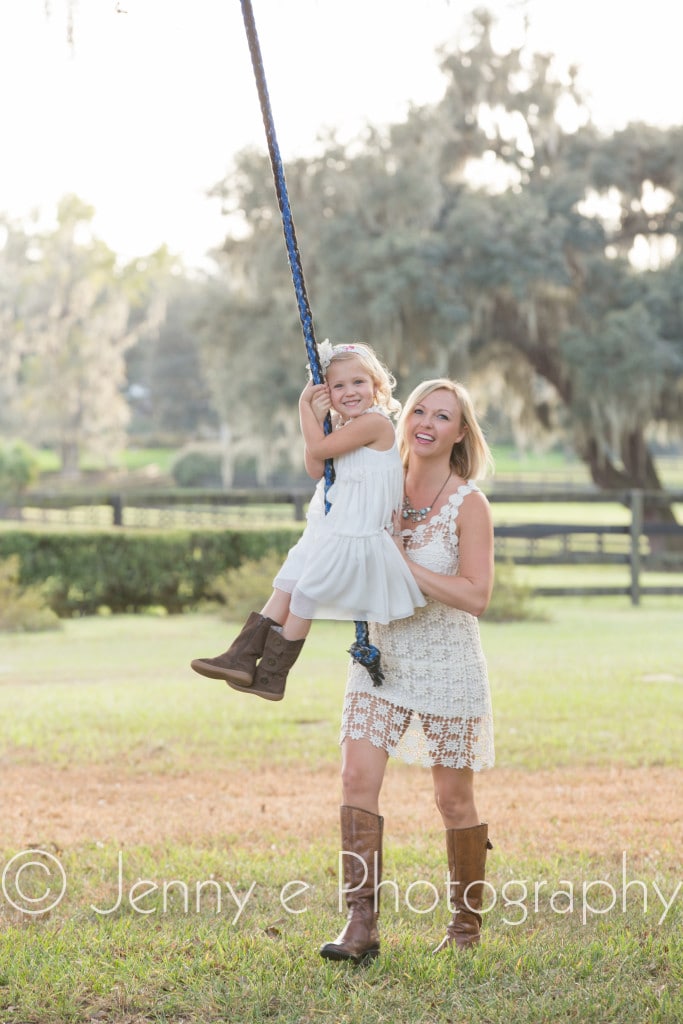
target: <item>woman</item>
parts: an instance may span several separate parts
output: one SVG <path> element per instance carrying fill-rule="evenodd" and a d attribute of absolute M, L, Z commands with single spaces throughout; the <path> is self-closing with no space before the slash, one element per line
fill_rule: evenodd
<path fill-rule="evenodd" d="M 470 947 L 479 941 L 482 896 L 489 827 L 480 821 L 474 798 L 474 773 L 494 765 L 493 724 L 486 664 L 479 639 L 478 618 L 488 606 L 493 584 L 493 531 L 489 503 L 472 481 L 484 475 L 492 460 L 466 388 L 448 378 L 421 383 L 409 397 L 398 423 L 398 441 L 405 472 L 405 498 L 394 524 L 394 539 L 428 603 L 411 617 L 383 625 L 370 623 L 370 640 L 380 648 L 385 679 L 381 689 L 374 688 L 364 667 L 350 663 L 341 728 L 342 778 L 341 834 L 348 917 L 342 933 L 319 951 L 325 959 L 361 961 L 379 954 L 377 887 L 381 881 L 383 819 L 379 814 L 379 796 L 389 755 L 431 767 L 436 804 L 445 828 L 453 917 L 437 950 Z"/>

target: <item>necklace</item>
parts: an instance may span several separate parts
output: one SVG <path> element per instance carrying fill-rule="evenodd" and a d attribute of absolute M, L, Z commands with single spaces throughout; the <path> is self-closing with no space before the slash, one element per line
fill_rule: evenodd
<path fill-rule="evenodd" d="M 446 479 L 433 500 L 430 505 L 419 509 L 416 509 L 411 506 L 408 496 L 404 498 L 402 506 L 402 515 L 403 519 L 409 519 L 415 523 L 425 520 L 448 483 L 452 475 L 452 471 L 450 471 Z"/>

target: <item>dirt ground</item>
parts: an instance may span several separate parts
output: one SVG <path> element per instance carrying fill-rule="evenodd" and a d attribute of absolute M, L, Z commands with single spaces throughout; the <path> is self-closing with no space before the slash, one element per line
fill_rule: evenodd
<path fill-rule="evenodd" d="M 0 847 L 9 850 L 35 846 L 60 851 L 93 843 L 160 846 L 189 842 L 197 846 L 236 842 L 247 844 L 301 839 L 302 845 L 322 840 L 336 841 L 340 790 L 335 766 L 263 767 L 257 771 L 236 768 L 234 772 L 191 772 L 179 775 L 119 772 L 108 766 L 56 768 L 42 765 L 1 766 L 2 816 Z M 611 859 L 628 850 L 629 859 L 681 866 L 679 852 L 683 844 L 683 767 L 553 769 L 531 773 L 497 768 L 477 778 L 477 804 L 504 859 L 527 855 L 545 857 L 574 851 Z M 429 772 L 392 763 L 387 773 L 382 805 L 387 842 L 408 843 L 417 836 L 438 835 L 441 827 L 433 802 Z"/>

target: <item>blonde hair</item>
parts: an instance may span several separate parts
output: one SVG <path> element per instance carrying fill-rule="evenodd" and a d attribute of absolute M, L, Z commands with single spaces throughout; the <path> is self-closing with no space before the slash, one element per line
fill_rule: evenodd
<path fill-rule="evenodd" d="M 379 359 L 371 347 L 361 341 L 350 344 L 333 346 L 329 360 L 324 369 L 326 377 L 330 364 L 357 358 L 372 379 L 375 396 L 375 402 L 389 414 L 396 417 L 401 411 L 401 403 L 391 394 L 396 386 L 396 381 L 393 375 Z"/>
<path fill-rule="evenodd" d="M 462 384 L 447 378 L 440 378 L 422 382 L 413 390 L 403 408 L 397 427 L 397 436 L 399 448 L 404 467 L 408 467 L 409 447 L 405 432 L 405 424 L 408 418 L 427 396 L 440 389 L 446 390 L 454 396 L 460 409 L 461 423 L 466 429 L 463 438 L 453 445 L 450 458 L 450 464 L 454 472 L 464 479 L 481 479 L 493 470 L 493 459 L 482 430 L 476 418 L 472 401 L 468 391 Z"/>

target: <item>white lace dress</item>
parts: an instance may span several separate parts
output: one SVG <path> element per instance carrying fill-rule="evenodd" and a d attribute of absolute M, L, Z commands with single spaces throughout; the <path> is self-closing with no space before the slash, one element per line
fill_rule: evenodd
<path fill-rule="evenodd" d="M 428 598 L 427 604 L 408 619 L 386 625 L 370 623 L 370 641 L 379 648 L 385 679 L 381 687 L 374 687 L 366 668 L 352 661 L 349 667 L 340 738 L 366 739 L 395 758 L 429 767 L 436 765 L 481 770 L 494 766 L 493 718 L 486 662 L 481 645 L 477 617 Z M 403 533 L 408 557 L 421 565 L 442 574 L 457 574 L 460 560 L 456 522 L 462 503 L 477 487 L 470 481 L 459 488 L 431 520 Z"/>
<path fill-rule="evenodd" d="M 334 458 L 335 481 L 328 491 L 330 511 L 324 514 L 324 480 L 319 482 L 309 508 L 306 528 L 299 541 L 290 551 L 274 582 L 275 587 L 291 594 L 291 611 L 303 618 L 387 622 L 412 615 L 416 607 L 424 606 L 426 600 L 387 530 L 392 525 L 392 512 L 400 506 L 403 490 L 403 468 L 395 440 L 391 449 L 383 451 L 362 447 Z M 362 414 L 387 415 L 381 408 L 373 407 Z"/>

